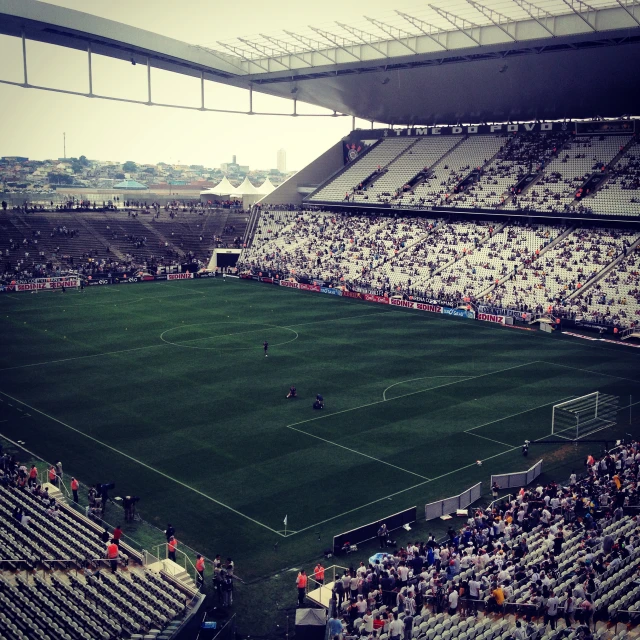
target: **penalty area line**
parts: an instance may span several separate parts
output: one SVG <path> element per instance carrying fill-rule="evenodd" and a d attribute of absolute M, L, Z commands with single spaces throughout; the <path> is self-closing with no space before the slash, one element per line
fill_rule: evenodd
<path fill-rule="evenodd" d="M 165 478 L 234 513 L 271 532 L 283 537 L 286 537 L 276 530 L 260 522 L 224 503 L 181 481 L 130 455 L 54 417 L 0 390 L 0 394 L 14 401 L 19 403 L 33 411 L 92 441 Z"/>

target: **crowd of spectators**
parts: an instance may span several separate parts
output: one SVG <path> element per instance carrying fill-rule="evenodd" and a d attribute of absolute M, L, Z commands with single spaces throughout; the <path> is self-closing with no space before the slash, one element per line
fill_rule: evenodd
<path fill-rule="evenodd" d="M 608 452 L 597 459 L 590 454 L 585 462 L 586 474 L 581 480 L 574 471 L 566 484 L 551 483 L 520 491 L 516 496 L 494 501 L 489 507 L 474 509 L 461 529 L 450 527 L 445 541 L 437 541 L 433 535 L 423 542 L 414 542 L 379 554 L 375 561 L 353 566 L 336 578 L 333 588 L 334 615 L 329 624 L 333 631 L 356 637 L 375 638 L 386 632 L 392 637 L 416 638 L 426 626 L 424 622 L 436 616 L 458 622 L 463 617 L 472 618 L 480 613 L 514 613 L 518 622 L 510 629 L 512 638 L 523 640 L 536 634 L 535 622 L 540 622 L 554 630 L 562 619 L 566 628 L 575 627 L 589 637 L 596 618 L 606 619 L 609 614 L 600 597 L 619 571 L 633 558 L 632 571 L 638 574 L 640 541 L 638 525 L 640 446 L 636 440 Z"/>
<path fill-rule="evenodd" d="M 541 314 L 550 313 L 633 327 L 640 322 L 640 294 L 637 251 L 630 249 L 640 236 L 637 231 L 613 228 L 586 227 L 572 230 L 563 225 L 544 225 L 524 223 L 516 220 L 505 223 L 405 217 L 395 214 L 387 217 L 328 212 L 293 212 L 273 210 L 262 212 L 251 248 L 244 251 L 238 264 L 239 270 L 323 282 L 370 293 L 424 297 L 446 304 L 483 304 L 498 308 Z M 619 263 L 593 286 L 587 286 L 617 259 Z"/>

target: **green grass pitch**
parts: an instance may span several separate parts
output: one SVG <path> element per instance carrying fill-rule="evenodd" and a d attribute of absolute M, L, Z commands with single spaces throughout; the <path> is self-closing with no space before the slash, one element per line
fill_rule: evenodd
<path fill-rule="evenodd" d="M 552 404 L 597 390 L 621 396 L 620 406 L 628 405 L 630 396 L 640 400 L 639 353 L 634 349 L 526 331 L 230 279 L 211 279 L 185 282 L 140 284 L 51 293 L 5 295 L 0 298 L 0 432 L 49 460 L 62 460 L 66 471 L 87 483 L 116 481 L 116 495 L 140 495 L 140 513 L 160 528 L 172 521 L 181 540 L 211 557 L 217 553 L 235 557 L 241 576 L 251 578 L 305 562 L 330 546 L 333 535 L 417 504 L 420 515 L 426 502 L 455 494 L 481 479 L 488 491 L 489 474 L 524 469 L 543 456 L 546 470 L 566 471 L 585 452 L 571 444 L 533 445 L 527 460 L 521 457 L 520 444 L 550 435 Z M 619 426 L 591 437 L 612 439 L 630 429 L 628 409 L 620 411 Z M 323 393 L 327 407 L 321 412 L 311 410 L 316 393 Z M 290 384 L 297 385 L 299 399 L 285 400 Z M 261 343 L 271 344 L 265 359 Z"/>

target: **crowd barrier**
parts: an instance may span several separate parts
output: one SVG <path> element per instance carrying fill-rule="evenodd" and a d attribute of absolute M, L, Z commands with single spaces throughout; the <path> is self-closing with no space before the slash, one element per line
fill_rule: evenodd
<path fill-rule="evenodd" d="M 425 505 L 425 520 L 432 520 L 455 512 L 459 509 L 464 509 L 481 497 L 482 491 L 482 483 L 480 482 L 456 496 L 447 498 Z"/>
<path fill-rule="evenodd" d="M 539 460 L 536 464 L 526 471 L 509 473 L 510 474 L 491 475 L 491 484 L 493 488 L 497 483 L 498 489 L 507 489 L 525 486 L 529 484 L 541 474 L 542 468 L 543 460 Z"/>
<path fill-rule="evenodd" d="M 383 523 L 387 525 L 388 531 L 392 531 L 400 528 L 406 524 L 414 523 L 417 519 L 417 507 L 414 506 L 406 510 L 381 519 L 377 521 L 337 535 L 333 539 L 333 554 L 339 554 L 347 542 L 351 544 L 358 544 L 376 538 L 378 530 Z"/>

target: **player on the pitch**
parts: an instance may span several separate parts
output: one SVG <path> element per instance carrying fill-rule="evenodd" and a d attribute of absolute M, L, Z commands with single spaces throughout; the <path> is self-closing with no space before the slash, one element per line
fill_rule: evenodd
<path fill-rule="evenodd" d="M 288 399 L 297 397 L 297 391 L 295 386 L 293 384 L 290 388 L 288 395 L 285 397 Z"/>
<path fill-rule="evenodd" d="M 267 354 L 268 348 L 268 343 L 266 340 L 263 344 L 264 351 L 265 357 L 268 357 L 268 352 Z"/>

